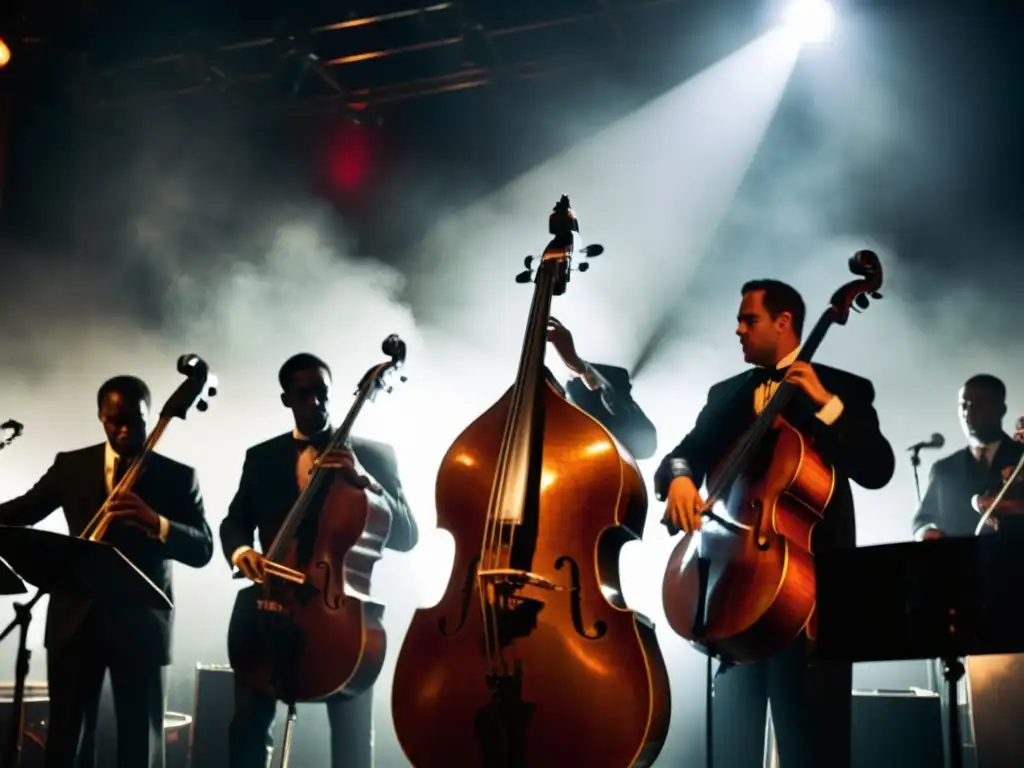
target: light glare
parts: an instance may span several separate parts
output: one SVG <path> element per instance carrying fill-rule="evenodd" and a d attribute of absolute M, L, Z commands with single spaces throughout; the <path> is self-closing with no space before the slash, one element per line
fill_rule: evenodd
<path fill-rule="evenodd" d="M 831 4 L 824 0 L 792 0 L 786 8 L 783 19 L 785 27 L 803 44 L 819 43 L 824 42 L 830 38 L 835 25 L 835 11 Z"/>

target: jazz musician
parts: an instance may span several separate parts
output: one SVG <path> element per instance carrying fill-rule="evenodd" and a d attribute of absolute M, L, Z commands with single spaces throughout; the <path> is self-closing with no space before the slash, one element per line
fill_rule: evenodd
<path fill-rule="evenodd" d="M 656 451 L 657 437 L 655 427 L 631 396 L 631 382 L 628 372 L 623 368 L 588 362 L 577 353 L 573 337 L 568 328 L 555 318 L 549 318 L 548 338 L 573 376 L 564 388 L 571 401 L 601 423 L 634 457 L 640 460 L 651 458 Z"/>
<path fill-rule="evenodd" d="M 219 531 L 225 557 L 249 579 L 259 583 L 264 577 L 263 557 L 253 546 L 256 533 L 265 552 L 309 477 L 315 458 L 333 434 L 330 419 L 331 373 L 327 364 L 311 354 L 301 353 L 285 361 L 279 372 L 282 404 L 291 410 L 296 428 L 247 450 L 239 487 Z M 351 451 L 339 450 L 321 460 L 321 466 L 337 469 L 354 484 L 387 500 L 392 516 L 387 548 L 409 552 L 418 542 L 418 528 L 408 508 L 398 476 L 395 453 L 387 444 L 351 437 Z M 277 702 L 245 686 L 235 677 L 235 710 L 229 733 L 229 768 L 265 768 L 273 751 L 272 729 Z M 331 732 L 331 765 L 335 768 L 373 768 L 372 689 L 353 699 L 330 698 L 326 703 Z"/>
<path fill-rule="evenodd" d="M 968 379 L 959 392 L 959 416 L 962 429 L 968 442 L 967 446 L 935 462 L 931 468 L 926 492 L 911 524 L 915 539 L 924 540 L 948 536 L 973 536 L 979 520 L 979 513 L 972 505 L 972 497 L 990 490 L 998 490 L 1002 483 L 1003 472 L 1017 465 L 1024 448 L 1004 431 L 1003 420 L 1006 413 L 1006 386 L 1000 379 L 988 374 L 978 374 Z"/>
<path fill-rule="evenodd" d="M 46 627 L 49 712 L 45 765 L 49 768 L 93 768 L 96 763 L 96 726 L 103 680 L 109 669 L 117 727 L 117 755 L 120 768 L 162 768 L 164 764 L 165 667 L 171 663 L 172 611 L 54 593 L 50 598 Z M 72 535 L 83 531 L 145 444 L 151 401 L 148 385 L 134 376 L 119 376 L 106 381 L 98 391 L 98 415 L 106 435 L 106 443 L 58 454 L 48 472 L 24 495 L 0 505 L 0 524 L 33 526 L 61 507 Z M 113 521 L 102 540 L 113 545 L 173 601 L 171 560 L 199 569 L 212 559 L 213 537 L 205 518 L 203 501 L 194 469 L 152 452 L 132 490 L 110 504 Z"/>
<path fill-rule="evenodd" d="M 873 404 L 874 388 L 868 380 L 828 366 L 797 362 L 805 316 L 805 303 L 795 288 L 775 280 L 756 280 L 743 285 L 736 330 L 746 361 L 755 367 L 712 386 L 694 427 L 662 462 L 654 477 L 657 497 L 666 500 L 666 521 L 673 529 L 689 532 L 700 528 L 704 503 L 698 490 L 716 462 L 720 461 L 768 402 L 783 377 L 801 389 L 785 413 L 787 420 L 812 440 L 818 453 L 836 469 L 834 496 L 814 532 L 813 551 L 855 546 L 854 509 L 849 479 L 870 490 L 885 487 L 894 473 L 894 457 L 890 444 L 881 433 Z M 752 768 L 763 765 L 766 705 L 770 700 L 781 765 L 787 768 L 849 768 L 852 671 L 850 664 L 825 664 L 811 657 L 808 639 L 802 633 L 785 651 L 763 662 L 729 667 L 715 683 L 714 712 L 714 751 L 716 763 L 731 768 Z"/>

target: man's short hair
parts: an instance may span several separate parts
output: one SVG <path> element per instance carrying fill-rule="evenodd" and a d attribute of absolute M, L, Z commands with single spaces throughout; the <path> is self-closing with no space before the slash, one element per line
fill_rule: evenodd
<path fill-rule="evenodd" d="M 742 286 L 741 295 L 756 291 L 763 291 L 763 305 L 773 320 L 784 312 L 789 312 L 792 318 L 791 323 L 794 331 L 798 339 L 802 337 L 806 314 L 806 308 L 803 298 L 797 290 L 788 284 L 777 280 L 767 279 L 749 281 Z"/>
<path fill-rule="evenodd" d="M 968 379 L 965 383 L 965 387 L 970 386 L 983 388 L 989 390 L 1000 402 L 1005 402 L 1006 398 L 1007 390 L 1005 383 L 996 376 L 989 374 L 976 374 Z"/>
<path fill-rule="evenodd" d="M 331 377 L 330 367 L 320 358 L 310 353 L 299 353 L 289 358 L 280 368 L 278 378 L 282 391 L 287 392 L 293 376 L 300 371 L 315 370 L 323 369 Z"/>
<path fill-rule="evenodd" d="M 97 394 L 97 408 L 102 407 L 103 401 L 108 394 L 116 392 L 121 395 L 127 400 L 132 400 L 145 403 L 148 409 L 152 406 L 150 389 L 144 381 L 137 377 L 128 375 L 121 375 L 110 378 L 101 385 Z"/>

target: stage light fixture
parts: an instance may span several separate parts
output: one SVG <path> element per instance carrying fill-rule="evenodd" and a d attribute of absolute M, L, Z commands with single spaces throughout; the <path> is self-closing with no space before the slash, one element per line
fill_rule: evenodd
<path fill-rule="evenodd" d="M 803 44 L 823 43 L 831 37 L 835 24 L 836 16 L 833 6 L 826 0 L 791 0 L 785 8 L 783 16 L 783 22 L 786 28 Z"/>
<path fill-rule="evenodd" d="M 11 51 L 5 40 L 0 36 L 0 69 L 1 69 L 7 66 L 11 59 Z"/>

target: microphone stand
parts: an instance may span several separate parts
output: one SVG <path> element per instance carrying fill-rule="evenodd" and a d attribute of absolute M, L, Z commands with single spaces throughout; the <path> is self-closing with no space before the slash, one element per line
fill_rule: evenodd
<path fill-rule="evenodd" d="M 27 603 L 14 603 L 15 618 L 0 634 L 0 643 L 17 629 L 19 632 L 15 674 L 15 683 L 8 734 L 3 753 L 2 768 L 17 768 L 21 763 L 24 732 L 24 699 L 26 683 L 30 670 L 31 652 L 28 648 L 28 634 L 32 616 L 32 610 L 45 593 L 38 589 L 36 595 Z"/>
<path fill-rule="evenodd" d="M 923 498 L 920 485 L 919 470 L 921 463 L 920 456 L 921 446 L 915 446 L 911 451 L 910 459 L 913 470 L 917 507 L 920 508 Z M 937 666 L 938 662 L 934 659 L 930 659 L 926 661 L 927 679 L 927 683 L 930 691 L 942 696 L 943 690 L 940 683 Z"/>
<path fill-rule="evenodd" d="M 919 507 L 922 501 L 922 495 L 919 474 L 919 469 L 921 465 L 920 454 L 921 446 L 916 446 L 912 449 L 910 458 L 913 471 L 917 504 Z"/>

